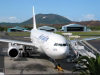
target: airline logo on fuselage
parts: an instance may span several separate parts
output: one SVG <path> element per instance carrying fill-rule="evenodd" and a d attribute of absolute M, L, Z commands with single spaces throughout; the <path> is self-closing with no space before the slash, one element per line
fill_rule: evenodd
<path fill-rule="evenodd" d="M 38 36 L 40 37 L 38 38 L 44 42 L 47 42 L 49 38 L 49 37 L 42 34 L 43 35 Z"/>

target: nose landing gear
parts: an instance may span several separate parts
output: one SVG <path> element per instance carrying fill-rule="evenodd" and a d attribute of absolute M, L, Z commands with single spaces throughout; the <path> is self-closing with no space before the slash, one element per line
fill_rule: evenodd
<path fill-rule="evenodd" d="M 51 61 L 52 62 L 53 62 L 55 66 L 55 70 L 56 68 L 59 72 L 60 71 L 64 72 L 63 68 L 59 65 L 61 64 L 58 64 L 56 60 L 51 58 L 50 57 Z"/>
<path fill-rule="evenodd" d="M 63 68 L 59 65 L 61 64 L 59 64 L 55 66 L 55 70 L 56 68 L 59 72 L 60 71 L 64 72 Z"/>

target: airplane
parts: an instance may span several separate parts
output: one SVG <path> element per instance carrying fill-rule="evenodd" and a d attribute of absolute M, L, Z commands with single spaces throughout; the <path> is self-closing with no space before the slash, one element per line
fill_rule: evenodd
<path fill-rule="evenodd" d="M 37 48 L 39 49 L 35 49 L 39 52 L 45 54 L 53 60 L 56 68 L 59 69 L 58 67 L 62 68 L 56 61 L 56 59 L 62 59 L 66 58 L 67 54 L 68 56 L 70 51 L 69 49 L 68 40 L 66 40 L 64 36 L 54 33 L 45 31 L 43 30 L 38 30 L 36 26 L 36 21 L 35 17 L 34 6 L 33 7 L 33 28 L 30 32 L 30 36 L 31 42 L 26 42 L 14 40 L 4 39 L 0 39 L 0 42 L 5 42 L 9 43 L 8 52 L 8 56 L 10 56 L 12 58 L 16 58 L 20 56 L 20 51 L 22 51 L 22 55 L 27 54 L 26 52 L 25 54 L 24 46 L 26 45 L 31 46 L 35 46 Z"/>
<path fill-rule="evenodd" d="M 64 36 L 59 35 L 54 33 L 41 30 L 38 30 L 36 26 L 36 21 L 35 17 L 34 6 L 33 7 L 33 28 L 30 32 L 30 35 L 31 43 L 29 42 L 24 42 L 15 40 L 1 39 L 0 40 L 1 42 L 5 42 L 9 43 L 8 54 L 9 56 L 13 58 L 17 58 L 19 56 L 20 52 L 20 50 L 23 50 L 23 54 L 24 52 L 23 47 L 26 45 L 30 46 L 34 46 L 38 48 L 37 50 L 38 52 L 46 54 L 46 55 L 55 61 L 57 59 L 62 59 L 66 57 L 69 53 L 69 48 L 67 42 L 67 41 Z"/>

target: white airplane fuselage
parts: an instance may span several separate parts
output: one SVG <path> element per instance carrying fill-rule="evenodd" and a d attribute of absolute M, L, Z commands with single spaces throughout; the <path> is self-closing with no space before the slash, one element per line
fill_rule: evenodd
<path fill-rule="evenodd" d="M 31 35 L 30 35 L 32 43 L 37 47 L 38 47 L 38 51 L 41 53 L 43 53 L 52 58 L 53 59 L 61 59 L 65 58 L 68 54 L 69 52 L 69 48 L 67 44 L 67 40 L 62 36 L 54 33 L 41 30 L 33 29 L 31 31 Z"/>

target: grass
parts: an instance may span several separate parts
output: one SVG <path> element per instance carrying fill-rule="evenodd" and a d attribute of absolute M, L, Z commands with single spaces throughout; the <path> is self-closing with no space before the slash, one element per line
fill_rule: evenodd
<path fill-rule="evenodd" d="M 74 35 L 100 35 L 100 31 L 93 31 L 91 32 L 69 32 L 67 33 L 72 33 Z M 60 34 L 64 33 L 66 32 L 57 32 L 55 33 Z"/>
<path fill-rule="evenodd" d="M 8 32 L 8 35 L 11 36 L 30 36 L 30 33 L 28 32 Z"/>
<path fill-rule="evenodd" d="M 78 35 L 79 35 L 81 39 L 84 38 L 85 38 L 98 37 L 100 37 L 100 31 L 94 31 L 90 32 L 69 32 L 67 33 L 72 33 L 72 35 L 75 35 L 73 36 Z M 58 34 L 63 35 L 61 34 L 65 32 L 55 32 Z M 71 38 L 72 41 L 74 38 Z"/>
<path fill-rule="evenodd" d="M 93 31 L 91 32 L 69 32 L 72 33 L 74 35 L 79 35 L 81 39 L 82 38 L 88 38 L 96 36 L 100 36 L 100 31 Z M 11 36 L 24 36 L 29 37 L 30 36 L 30 32 L 8 32 L 8 35 Z M 65 32 L 55 32 L 58 34 L 63 35 L 61 34 Z M 75 38 L 70 38 L 73 39 Z"/>
<path fill-rule="evenodd" d="M 100 32 L 94 32 L 96 31 L 92 32 L 72 32 L 73 35 L 88 35 L 86 36 L 93 35 L 100 35 Z"/>

